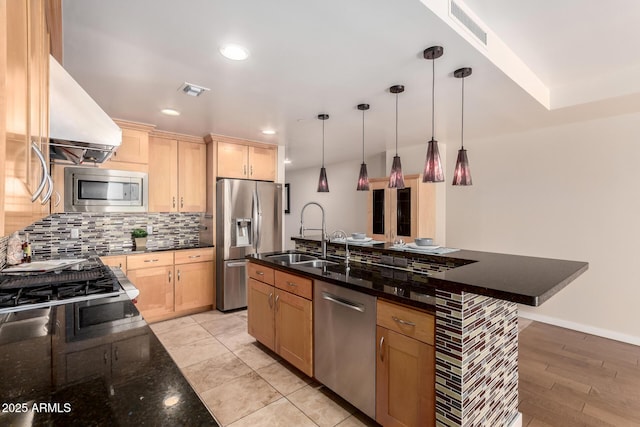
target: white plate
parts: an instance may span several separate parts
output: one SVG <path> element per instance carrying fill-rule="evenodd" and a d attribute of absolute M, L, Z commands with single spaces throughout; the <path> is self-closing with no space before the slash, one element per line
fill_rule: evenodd
<path fill-rule="evenodd" d="M 370 237 L 366 237 L 362 239 L 356 239 L 352 237 L 347 237 L 347 241 L 352 242 L 368 242 L 372 240 L 374 239 Z"/>
<path fill-rule="evenodd" d="M 413 243 L 408 243 L 407 246 L 413 249 L 429 251 L 432 251 L 440 248 L 440 246 L 438 245 L 432 245 L 420 246 L 412 242 Z"/>

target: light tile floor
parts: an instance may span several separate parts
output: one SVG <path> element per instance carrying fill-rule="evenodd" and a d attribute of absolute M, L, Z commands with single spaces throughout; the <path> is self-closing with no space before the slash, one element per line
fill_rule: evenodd
<path fill-rule="evenodd" d="M 246 311 L 225 314 L 217 311 L 210 311 L 150 325 L 151 327 L 202 400 L 222 426 L 244 427 L 265 426 L 291 426 L 350 427 L 373 426 L 378 425 L 327 388 L 307 377 L 259 343 L 247 333 L 247 322 Z"/>

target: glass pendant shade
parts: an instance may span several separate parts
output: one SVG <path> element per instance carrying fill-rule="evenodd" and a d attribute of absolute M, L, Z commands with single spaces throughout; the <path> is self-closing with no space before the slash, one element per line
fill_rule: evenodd
<path fill-rule="evenodd" d="M 319 179 L 318 183 L 317 192 L 329 192 L 328 180 L 327 179 L 326 168 L 323 166 L 320 171 Z"/>
<path fill-rule="evenodd" d="M 360 169 L 357 186 L 357 191 L 369 191 L 370 187 L 369 186 L 368 174 L 367 169 L 367 165 L 364 163 L 362 163 Z"/>
<path fill-rule="evenodd" d="M 444 182 L 444 175 L 441 162 L 437 140 L 431 139 L 428 143 L 428 147 L 427 152 L 423 174 L 423 182 Z"/>
<path fill-rule="evenodd" d="M 391 174 L 389 180 L 389 188 L 393 188 L 402 189 L 405 187 L 400 158 L 397 154 L 393 159 Z"/>
<path fill-rule="evenodd" d="M 458 152 L 456 164 L 454 172 L 453 180 L 452 185 L 472 185 L 472 181 L 466 149 L 460 148 Z"/>

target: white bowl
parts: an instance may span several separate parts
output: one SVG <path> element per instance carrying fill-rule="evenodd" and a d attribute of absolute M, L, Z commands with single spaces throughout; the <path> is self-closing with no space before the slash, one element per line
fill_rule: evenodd
<path fill-rule="evenodd" d="M 351 234 L 351 237 L 355 240 L 364 240 L 366 237 L 366 233 L 355 232 Z"/>
<path fill-rule="evenodd" d="M 417 246 L 429 246 L 433 245 L 433 239 L 431 238 L 416 238 L 415 237 L 414 242 Z"/>

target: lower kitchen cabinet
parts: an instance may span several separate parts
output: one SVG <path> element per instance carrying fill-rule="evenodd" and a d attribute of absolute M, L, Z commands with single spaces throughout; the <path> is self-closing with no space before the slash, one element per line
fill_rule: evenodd
<path fill-rule="evenodd" d="M 210 309 L 215 305 L 214 296 L 214 248 L 203 248 L 132 255 L 126 257 L 127 276 L 140 292 L 137 298 L 137 307 L 147 322 L 155 322 Z"/>
<path fill-rule="evenodd" d="M 248 283 L 248 332 L 257 340 L 274 351 L 290 363 L 308 376 L 313 376 L 313 314 L 311 296 L 313 292 L 311 280 L 251 263 L 248 269 L 249 276 Z M 309 295 L 309 299 L 299 294 Z"/>
<path fill-rule="evenodd" d="M 378 300 L 376 381 L 376 421 L 385 427 L 394 426 L 435 426 L 435 350 L 433 345 L 434 331 L 433 315 L 418 310 Z"/>
<path fill-rule="evenodd" d="M 100 259 L 104 265 L 109 266 L 116 267 L 120 268 L 125 275 L 127 274 L 126 261 L 127 257 L 124 255 L 115 255 L 113 256 L 106 256 L 100 257 Z"/>

